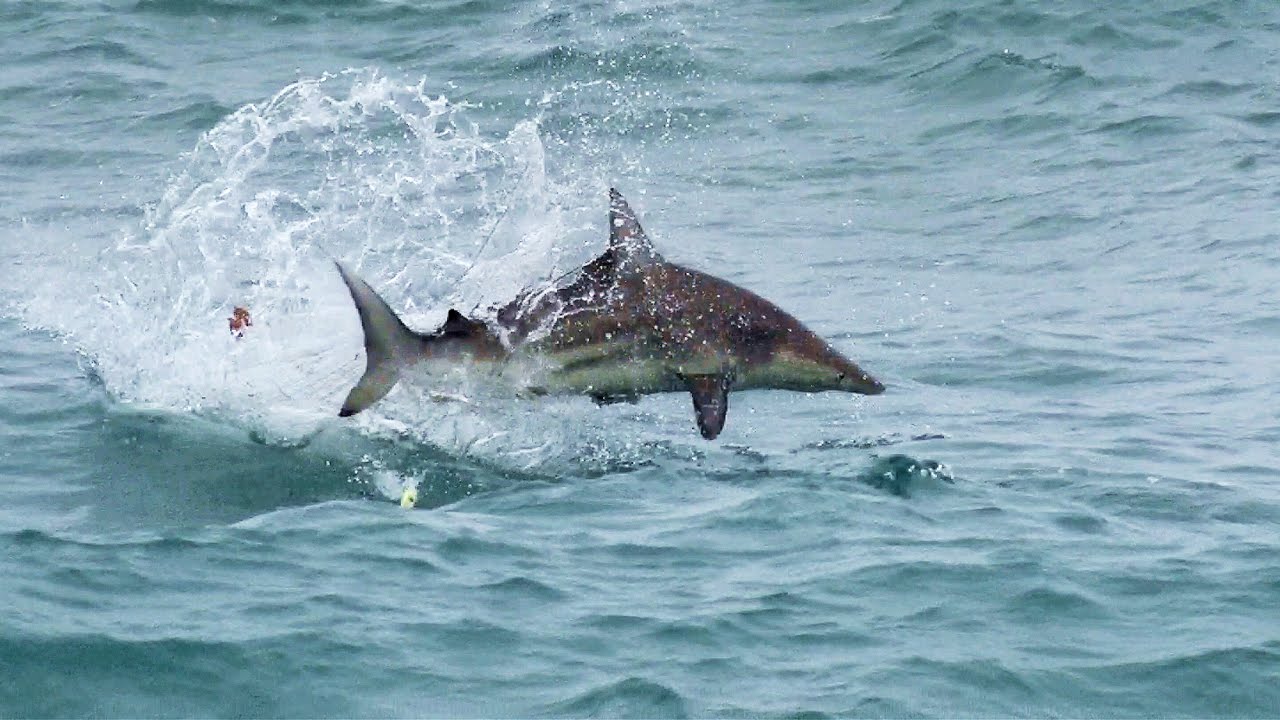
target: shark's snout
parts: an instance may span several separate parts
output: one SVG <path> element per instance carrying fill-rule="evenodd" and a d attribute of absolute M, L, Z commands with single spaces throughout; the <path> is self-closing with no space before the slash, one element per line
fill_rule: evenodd
<path fill-rule="evenodd" d="M 883 393 L 885 389 L 884 385 L 872 376 L 866 373 L 860 373 L 852 378 L 846 377 L 846 382 L 850 383 L 850 389 L 854 392 L 867 395 L 877 395 Z"/>
<path fill-rule="evenodd" d="M 884 392 L 885 386 L 869 373 L 865 371 L 858 365 L 837 352 L 832 351 L 835 356 L 833 364 L 839 371 L 837 384 L 839 389 L 844 391 L 867 395 L 877 395 Z"/>

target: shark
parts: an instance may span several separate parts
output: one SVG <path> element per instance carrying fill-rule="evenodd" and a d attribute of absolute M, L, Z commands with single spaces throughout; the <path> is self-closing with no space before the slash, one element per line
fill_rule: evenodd
<path fill-rule="evenodd" d="M 583 395 L 600 404 L 637 401 L 643 394 L 689 392 L 701 437 L 713 441 L 725 427 L 730 392 L 764 388 L 808 392 L 835 391 L 871 395 L 883 393 L 884 385 L 783 309 L 751 291 L 704 272 L 666 261 L 655 249 L 629 204 L 616 189 L 609 189 L 608 247 L 597 257 L 547 288 L 527 290 L 481 319 L 450 309 L 443 324 L 430 333 L 411 330 L 369 284 L 340 262 L 335 263 L 355 305 L 363 329 L 366 371 L 348 394 L 338 414 L 344 418 L 363 411 L 383 398 L 410 368 L 425 363 L 450 368 L 465 364 L 515 387 L 518 396 Z"/>

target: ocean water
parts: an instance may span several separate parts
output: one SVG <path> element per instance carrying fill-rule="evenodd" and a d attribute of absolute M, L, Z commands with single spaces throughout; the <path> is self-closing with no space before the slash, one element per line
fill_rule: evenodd
<path fill-rule="evenodd" d="M 0 9 L 0 541 L 0 716 L 954 717 L 958 716 L 1275 717 L 1280 714 L 1280 431 L 1280 5 L 1252 0 L 1091 3 L 1019 0 L 427 2 L 386 0 L 6 0 Z M 735 393 L 723 436 L 701 441 L 684 394 L 598 408 L 584 398 L 509 401 L 462 377 L 420 379 L 353 420 L 334 416 L 364 362 L 357 319 L 330 259 L 354 264 L 415 327 L 431 327 L 451 307 L 478 312 L 568 272 L 603 248 L 608 186 L 622 189 L 665 256 L 749 287 L 792 312 L 889 385 L 882 397 L 764 392 Z M 242 303 L 256 322 L 241 342 L 229 337 L 225 318 Z M 404 488 L 417 487 L 418 508 L 397 506 Z"/>

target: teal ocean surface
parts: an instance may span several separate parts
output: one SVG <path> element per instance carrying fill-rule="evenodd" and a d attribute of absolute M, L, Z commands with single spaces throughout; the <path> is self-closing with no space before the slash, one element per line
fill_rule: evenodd
<path fill-rule="evenodd" d="M 1280 712 L 1280 82 L 1280 5 L 1252 0 L 1090 3 L 1017 0 L 428 2 L 384 0 L 6 0 L 0 9 L 0 597 L 0 717 L 685 717 L 1277 717 Z M 605 248 L 608 186 L 623 189 L 661 253 L 771 298 L 886 383 L 885 395 L 735 392 L 724 433 L 712 443 L 699 438 L 687 393 L 598 407 L 585 397 L 510 399 L 463 374 L 415 378 L 361 416 L 335 416 L 365 364 L 358 319 L 331 259 L 356 267 L 415 328 L 434 327 L 451 307 L 477 313 L 568 273 Z M 227 331 L 234 306 L 250 307 L 255 325 L 237 342 Z M 417 488 L 417 508 L 398 506 L 405 488 Z"/>

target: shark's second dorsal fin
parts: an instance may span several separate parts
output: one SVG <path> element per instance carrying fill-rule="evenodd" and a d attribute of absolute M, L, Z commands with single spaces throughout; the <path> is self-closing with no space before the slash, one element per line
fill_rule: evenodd
<path fill-rule="evenodd" d="M 617 266 L 623 268 L 636 268 L 664 261 L 656 251 L 638 221 L 637 216 L 618 190 L 610 187 L 609 238 L 609 250 Z"/>
<path fill-rule="evenodd" d="M 483 329 L 483 323 L 467 318 L 455 309 L 449 309 L 447 318 L 441 330 L 442 334 L 448 336 L 470 336 L 478 330 Z"/>

